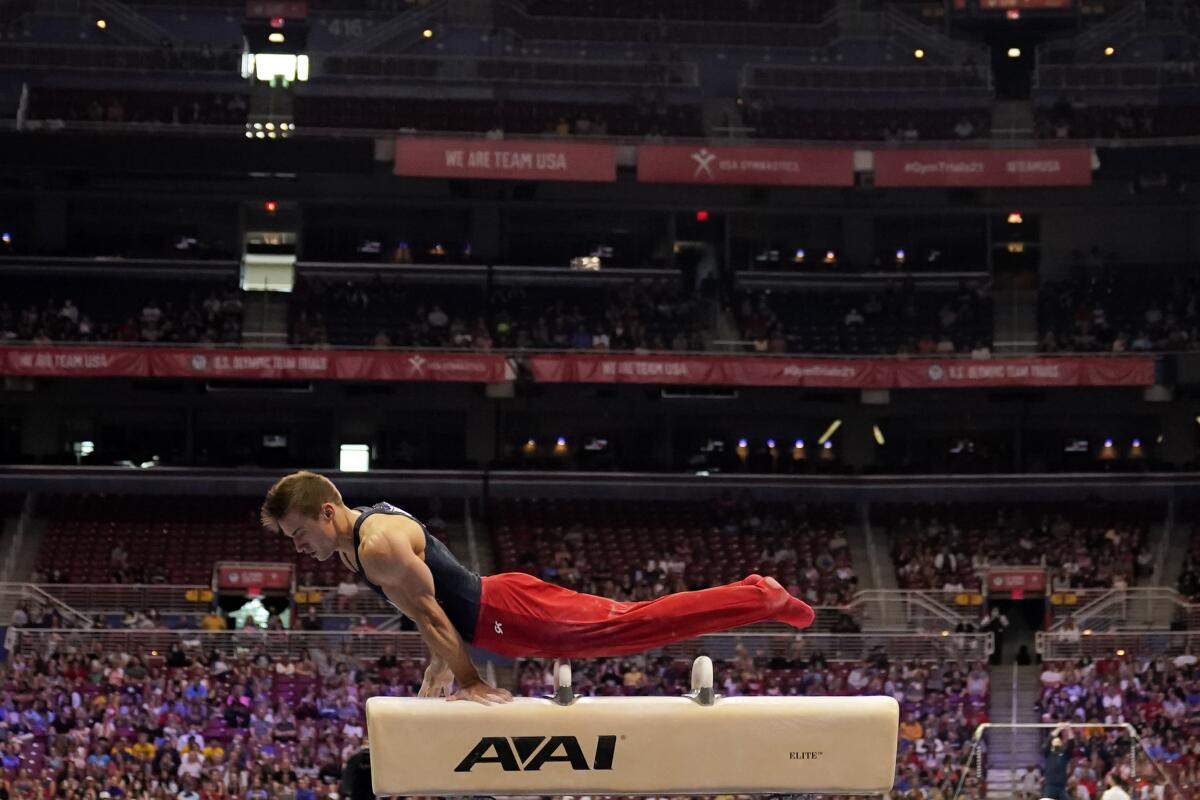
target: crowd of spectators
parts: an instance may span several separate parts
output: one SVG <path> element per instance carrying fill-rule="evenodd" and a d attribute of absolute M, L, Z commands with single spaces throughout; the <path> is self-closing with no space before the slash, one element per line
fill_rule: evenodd
<path fill-rule="evenodd" d="M 1040 338 L 1039 349 L 1043 352 L 1138 352 L 1191 350 L 1200 346 L 1200 283 L 1194 276 L 1182 274 L 1162 275 L 1149 270 L 1126 269 L 1114 274 L 1096 268 L 1091 274 L 1044 286 L 1039 295 Z"/>
<path fill-rule="evenodd" d="M 1064 512 L 1060 506 L 1037 505 L 1019 506 L 928 504 L 879 507 L 872 514 L 890 531 L 893 557 L 900 588 L 952 591 L 979 590 L 988 567 L 1000 565 L 1039 565 L 1048 568 L 1052 588 L 1118 588 L 1134 585 L 1136 578 L 1152 568 L 1153 555 L 1148 545 L 1148 528 L 1162 512 L 1139 506 L 1120 506 L 1093 499 L 1087 508 Z"/>
<path fill-rule="evenodd" d="M 1195 655 L 1132 657 L 1043 663 L 1041 675 L 1041 691 L 1036 707 L 1042 722 L 1132 724 L 1138 731 L 1149 755 L 1162 765 L 1185 794 L 1200 784 L 1200 676 Z M 1161 796 L 1163 779 L 1140 753 L 1138 775 L 1129 775 L 1127 755 L 1132 742 L 1124 730 L 1078 729 L 1062 736 L 1070 759 L 1067 772 L 1068 796 L 1082 800 L 1096 800 L 1104 790 L 1104 775 L 1116 768 L 1128 782 L 1136 784 L 1138 798 L 1145 789 L 1150 797 Z"/>
<path fill-rule="evenodd" d="M 36 120 L 82 121 L 96 123 L 150 123 L 170 125 L 243 125 L 247 117 L 247 98 L 240 94 L 229 95 L 164 92 L 113 91 L 40 88 L 31 93 L 28 118 Z M 173 61 L 156 66 L 161 69 L 176 65 Z"/>
<path fill-rule="evenodd" d="M 848 604 L 859 584 L 849 550 L 841 509 L 834 507 L 813 507 L 756 502 L 749 494 L 724 494 L 712 503 L 651 503 L 615 508 L 609 503 L 573 501 L 567 506 L 550 501 L 512 501 L 498 505 L 492 513 L 499 570 L 522 571 L 576 590 L 626 601 L 648 600 L 667 593 L 698 589 L 739 580 L 752 573 L 774 576 L 794 595 L 817 607 Z M 843 633 L 858 629 L 849 617 L 838 621 Z"/>
<path fill-rule="evenodd" d="M 334 797 L 344 763 L 364 742 L 363 702 L 374 695 L 413 696 L 421 684 L 423 665 L 384 654 L 380 659 L 352 659 L 314 650 L 297 659 L 250 651 L 236 656 L 188 651 L 177 645 L 167 654 L 146 658 L 92 648 L 79 652 L 13 656 L 0 667 L 0 788 L 9 798 L 99 798 L 213 800 L 224 798 L 310 800 Z"/>
<path fill-rule="evenodd" d="M 465 349 L 588 349 L 644 351 L 659 350 L 705 350 L 706 343 L 698 317 L 698 303 L 672 282 L 639 282 L 616 289 L 545 289 L 518 287 L 497 287 L 487 296 L 475 288 L 436 292 L 395 281 L 331 282 L 309 277 L 298 281 L 292 303 L 291 343 L 312 346 L 344 345 L 386 347 L 447 347 Z"/>
<path fill-rule="evenodd" d="M 705 350 L 706 345 L 695 299 L 673 281 L 642 281 L 601 292 L 565 292 L 511 287 L 499 291 L 492 297 L 496 339 L 500 347 L 544 349 L 584 349 L 650 351 L 662 350 L 689 351 Z"/>
<path fill-rule="evenodd" d="M 966 768 L 970 797 L 979 789 L 973 770 L 962 766 L 975 726 L 988 720 L 989 671 L 983 663 L 893 661 L 880 650 L 865 662 L 829 662 L 819 652 L 772 658 L 757 657 L 741 648 L 734 660 L 714 662 L 714 689 L 723 696 L 828 696 L 887 695 L 900 702 L 901 718 L 898 743 L 896 784 L 889 796 L 892 800 L 919 797 L 929 800 L 951 800 Z M 682 695 L 689 691 L 691 664 L 686 661 L 641 656 L 621 659 L 603 659 L 573 664 L 573 682 L 576 694 L 590 696 Z M 516 669 L 517 695 L 543 696 L 551 692 L 552 676 L 549 665 L 537 659 L 519 662 Z"/>
<path fill-rule="evenodd" d="M 1194 527 L 1190 545 L 1186 554 L 1178 583 L 1178 591 L 1187 598 L 1194 600 L 1200 600 L 1200 536 Z"/>
<path fill-rule="evenodd" d="M 840 353 L 932 355 L 968 354 L 977 358 L 990 358 L 992 335 L 992 302 L 986 288 L 963 285 L 953 294 L 917 292 L 908 282 L 894 285 L 877 294 L 859 294 L 787 292 L 747 292 L 740 294 L 736 311 L 742 339 L 750 344 L 755 352 L 788 353 Z"/>
<path fill-rule="evenodd" d="M 235 291 L 211 292 L 204 296 L 193 292 L 180 302 L 150 298 L 140 303 L 122 299 L 82 299 L 79 305 L 70 297 L 62 299 L 49 298 L 43 303 L 15 303 L 0 300 L 0 339 L 41 343 L 61 342 L 234 343 L 241 341 L 243 308 L 239 293 Z"/>

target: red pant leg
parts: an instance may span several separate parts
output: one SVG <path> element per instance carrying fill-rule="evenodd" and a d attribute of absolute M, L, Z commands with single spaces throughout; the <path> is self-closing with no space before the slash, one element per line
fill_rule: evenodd
<path fill-rule="evenodd" d="M 646 651 L 669 643 L 748 624 L 775 619 L 803 628 L 812 623 L 813 613 L 809 607 L 780 588 L 769 587 L 759 578 L 704 590 L 678 593 L 643 602 L 622 602 L 568 590 L 519 572 L 484 577 L 480 611 L 473 644 L 503 655 L 537 657 L 593 657 L 622 655 Z"/>

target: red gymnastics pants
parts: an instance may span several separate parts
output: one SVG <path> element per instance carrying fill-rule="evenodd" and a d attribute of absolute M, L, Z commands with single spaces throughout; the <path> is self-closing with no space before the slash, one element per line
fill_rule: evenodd
<path fill-rule="evenodd" d="M 520 572 L 483 577 L 480 608 L 473 644 L 499 655 L 554 658 L 616 656 L 642 652 L 670 643 L 753 623 L 771 620 L 802 628 L 811 625 L 815 613 L 807 604 L 795 598 L 774 581 L 755 574 L 739 582 L 698 591 L 682 592 L 643 602 L 623 602 L 568 590 Z"/>

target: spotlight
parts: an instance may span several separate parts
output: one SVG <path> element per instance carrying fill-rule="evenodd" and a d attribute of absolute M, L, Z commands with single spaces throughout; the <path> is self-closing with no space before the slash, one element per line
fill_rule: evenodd
<path fill-rule="evenodd" d="M 917 60 L 922 60 L 925 56 L 925 51 L 919 48 L 914 50 L 913 57 Z"/>
<path fill-rule="evenodd" d="M 4 232 L 0 234 L 0 243 L 7 245 L 11 245 L 13 238 L 10 232 Z"/>
<path fill-rule="evenodd" d="M 797 438 L 794 443 L 794 449 L 801 450 L 805 449 L 805 443 L 803 439 Z"/>
<path fill-rule="evenodd" d="M 767 440 L 767 446 L 770 450 L 774 450 L 776 447 L 776 441 L 772 438 Z"/>
<path fill-rule="evenodd" d="M 708 221 L 709 217 L 709 212 L 706 210 L 699 210 L 695 212 L 695 218 L 697 222 L 704 222 Z"/>
<path fill-rule="evenodd" d="M 1007 216 L 1007 223 L 1013 225 L 1018 225 L 1023 224 L 1023 216 L 1021 212 L 1010 212 Z"/>
<path fill-rule="evenodd" d="M 1134 438 L 1132 441 L 1132 446 L 1135 448 L 1140 448 L 1142 445 L 1140 438 Z"/>
<path fill-rule="evenodd" d="M 257 131 L 254 136 L 259 139 L 263 139 L 265 138 L 265 134 L 261 131 Z"/>
<path fill-rule="evenodd" d="M 828 250 L 823 259 L 823 263 L 831 265 L 837 263 L 837 257 L 834 251 Z"/>
<path fill-rule="evenodd" d="M 1106 57 L 1112 57 L 1115 53 L 1115 48 L 1111 45 L 1104 48 L 1103 52 Z"/>
<path fill-rule="evenodd" d="M 1112 448 L 1113 446 L 1113 440 L 1110 438 L 1104 440 L 1104 442 L 1103 446 L 1106 448 Z"/>
<path fill-rule="evenodd" d="M 245 133 L 245 137 L 251 139 L 255 138 L 254 137 L 254 133 L 251 131 L 247 130 Z"/>
<path fill-rule="evenodd" d="M 1123 649 L 1117 649 L 1115 654 L 1119 657 L 1123 657 L 1126 655 L 1126 651 Z"/>
<path fill-rule="evenodd" d="M 799 264 L 804 263 L 806 255 L 804 248 L 796 248 L 793 258 L 793 262 Z"/>
<path fill-rule="evenodd" d="M 285 37 L 283 33 L 273 32 L 268 35 L 268 41 L 272 43 L 285 43 Z"/>
<path fill-rule="evenodd" d="M 566 439 L 563 437 L 558 437 L 556 441 L 556 447 L 566 447 Z"/>
<path fill-rule="evenodd" d="M 1017 59 L 1021 57 L 1022 53 L 1019 47 L 1010 47 L 1007 51 L 1008 58 L 1013 59 Z"/>
<path fill-rule="evenodd" d="M 903 264 L 906 259 L 906 251 L 903 249 L 897 249 L 895 252 L 895 262 L 898 264 Z"/>
<path fill-rule="evenodd" d="M 105 19 L 101 18 L 96 20 L 95 24 L 98 29 L 103 30 L 107 29 L 107 23 Z"/>
<path fill-rule="evenodd" d="M 275 125 L 271 122 L 268 122 L 265 124 L 265 128 L 267 131 L 271 131 L 275 129 Z"/>
<path fill-rule="evenodd" d="M 875 441 L 880 446 L 885 446 L 885 438 L 879 425 L 873 425 L 872 430 Z"/>
<path fill-rule="evenodd" d="M 822 446 L 825 450 L 829 450 L 833 448 L 832 442 L 828 441 L 826 441 Z"/>
<path fill-rule="evenodd" d="M 271 200 L 265 201 L 263 206 L 265 211 L 270 214 L 274 214 L 278 209 L 278 205 L 277 201 Z"/>
<path fill-rule="evenodd" d="M 433 38 L 434 34 L 433 29 L 427 28 L 422 31 L 422 35 L 424 39 L 429 39 Z"/>
<path fill-rule="evenodd" d="M 748 447 L 748 442 L 746 438 L 742 438 L 738 440 L 737 447 L 740 449 Z"/>

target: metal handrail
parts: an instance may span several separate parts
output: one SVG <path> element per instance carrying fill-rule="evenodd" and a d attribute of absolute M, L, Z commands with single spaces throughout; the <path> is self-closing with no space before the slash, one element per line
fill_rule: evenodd
<path fill-rule="evenodd" d="M 1106 658 L 1129 656 L 1150 657 L 1200 653 L 1200 631 L 1110 630 L 1091 634 L 1040 631 L 1036 633 L 1036 649 L 1044 661 L 1071 660 L 1083 657 Z"/>
<path fill-rule="evenodd" d="M 969 353 L 941 353 L 929 355 L 893 354 L 772 353 L 768 352 L 734 353 L 723 351 L 668 350 L 622 351 L 587 349 L 545 349 L 531 348 L 508 352 L 457 347 L 372 347 L 368 345 L 341 345 L 331 348 L 297 344 L 267 345 L 256 343 L 175 343 L 80 341 L 59 341 L 43 344 L 22 340 L 7 340 L 7 346 L 52 350 L 105 348 L 138 349 L 182 349 L 248 351 L 291 351 L 321 355 L 350 351 L 493 355 L 514 359 L 543 355 L 597 355 L 608 359 L 669 357 L 676 358 L 710 358 L 727 359 L 731 357 L 784 360 L 797 358 L 817 360 L 848 361 L 949 361 L 980 362 Z M 1006 358 L 1053 360 L 1105 359 L 1178 355 L 1178 351 L 1141 351 L 1134 353 L 1104 352 L 1009 353 L 992 356 L 991 361 L 1001 361 Z"/>
<path fill-rule="evenodd" d="M 236 631 L 180 631 L 164 629 L 134 630 L 31 629 L 12 629 L 13 651 L 22 654 L 56 652 L 99 646 L 110 652 L 117 651 L 152 657 L 163 655 L 175 645 L 202 651 L 217 650 L 224 653 L 263 652 L 273 656 L 298 656 L 315 649 L 362 657 L 377 657 L 390 652 L 403 659 L 425 659 L 427 651 L 419 633 L 382 631 L 348 632 L 269 631 L 260 629 L 243 629 Z M 822 655 L 830 661 L 861 661 L 878 654 L 891 658 L 909 658 L 921 660 L 983 660 L 991 654 L 993 638 L 990 634 L 960 634 L 946 635 L 903 633 L 893 634 L 779 633 L 735 632 L 711 634 L 651 651 L 676 658 L 702 654 L 730 660 L 744 650 L 758 657 Z"/>
<path fill-rule="evenodd" d="M 663 137 L 655 144 L 673 144 L 725 146 L 742 144 L 755 147 L 826 148 L 832 146 L 867 150 L 974 149 L 993 149 L 1034 148 L 1046 150 L 1073 149 L 1084 147 L 1120 149 L 1200 145 L 1200 135 L 1165 137 L 1069 139 L 1023 139 L 921 140 L 914 142 L 886 142 L 880 139 L 843 141 L 739 137 Z M 80 120 L 39 119 L 27 121 L 22 130 L 35 131 L 44 128 L 60 132 L 83 132 L 107 134 L 127 134 L 242 137 L 245 132 L 244 125 L 179 124 L 150 122 L 97 122 Z M 486 139 L 486 131 L 447 131 L 427 130 L 406 133 L 395 129 L 348 128 L 299 126 L 296 138 L 317 139 L 378 139 L 406 135 L 436 138 Z M 645 136 L 587 135 L 573 134 L 569 141 L 623 145 L 647 144 Z M 524 133 L 517 135 L 506 134 L 506 141 L 564 139 L 556 133 Z M 4 120 L 0 129 L 17 129 L 15 120 Z"/>
<path fill-rule="evenodd" d="M 1170 603 L 1186 612 L 1196 605 L 1188 602 L 1174 588 L 1158 586 L 1148 586 L 1107 590 L 1077 610 L 1071 612 L 1070 616 L 1078 629 L 1106 630 L 1114 621 L 1105 619 L 1102 615 L 1116 607 L 1120 609 L 1120 613 L 1115 616 L 1115 623 L 1120 624 L 1126 621 L 1130 607 L 1144 602 L 1149 610 L 1154 603 Z M 1067 620 L 1063 618 L 1056 621 L 1050 628 L 1051 633 L 1065 630 Z"/>

